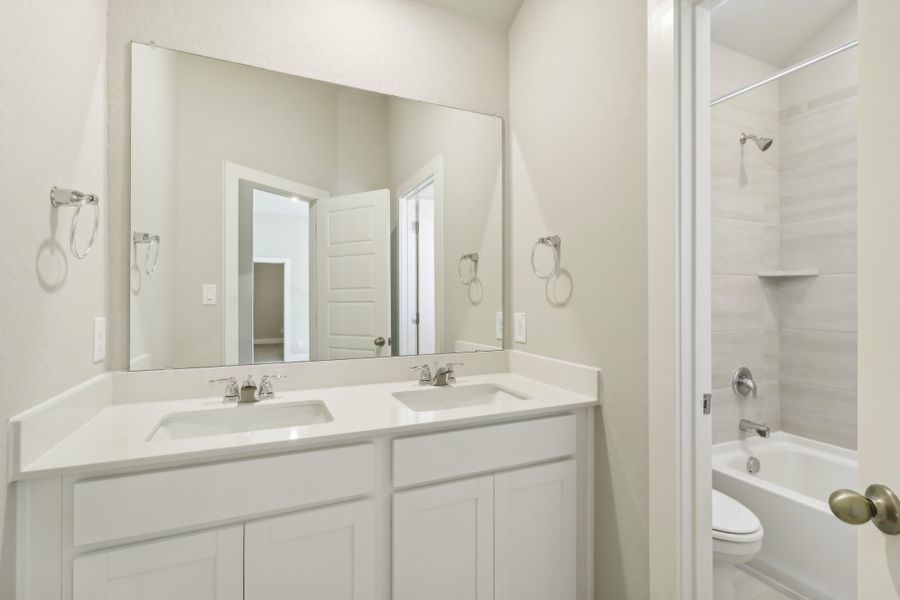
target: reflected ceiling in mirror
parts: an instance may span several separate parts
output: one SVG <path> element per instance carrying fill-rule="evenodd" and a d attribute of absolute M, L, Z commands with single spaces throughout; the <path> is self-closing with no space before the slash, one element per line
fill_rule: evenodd
<path fill-rule="evenodd" d="M 502 124 L 500 118 L 375 93 L 152 46 L 132 44 L 130 354 L 132 370 L 408 355 L 501 349 L 495 334 L 495 315 L 502 310 Z"/>

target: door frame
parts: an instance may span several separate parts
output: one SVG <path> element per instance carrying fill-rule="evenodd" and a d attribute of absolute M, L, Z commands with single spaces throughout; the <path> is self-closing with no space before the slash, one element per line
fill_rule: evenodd
<path fill-rule="evenodd" d="M 318 201 L 330 197 L 330 192 L 232 162 L 225 161 L 223 167 L 224 186 L 223 209 L 223 222 L 222 273 L 223 291 L 222 328 L 223 332 L 222 353 L 224 365 L 239 365 L 239 253 L 238 249 L 239 229 L 239 193 L 241 180 L 247 181 L 262 189 L 267 189 L 280 194 L 287 192 L 310 203 L 309 267 L 310 283 L 310 340 L 315 339 L 317 318 L 314 299 L 316 295 L 315 285 L 317 280 L 316 271 L 316 205 Z M 314 360 L 314 349 L 310 347 L 309 360 Z"/>
<path fill-rule="evenodd" d="M 439 155 L 429 161 L 397 187 L 396 203 L 398 218 L 397 255 L 398 291 L 398 338 L 403 339 L 403 325 L 411 320 L 411 313 L 405 292 L 408 286 L 407 273 L 402 267 L 406 261 L 406 245 L 410 231 L 402 226 L 406 209 L 403 200 L 431 182 L 434 186 L 435 264 L 435 348 L 437 353 L 444 351 L 444 256 L 443 211 L 444 178 L 443 171 L 443 155 Z"/>
<path fill-rule="evenodd" d="M 711 475 L 711 418 L 703 413 L 703 395 L 711 392 L 710 191 L 709 155 L 710 89 L 710 24 L 712 11 L 729 0 L 648 0 L 648 260 L 649 302 L 648 310 L 649 374 L 650 578 L 651 598 L 677 598 L 684 600 L 712 600 Z"/>
<path fill-rule="evenodd" d="M 288 334 L 292 329 L 292 287 L 291 276 L 292 262 L 290 258 L 280 257 L 275 257 L 253 256 L 254 272 L 254 288 L 255 286 L 255 266 L 257 263 L 272 264 L 283 264 L 283 334 L 282 338 L 283 348 L 283 359 L 285 362 L 290 361 L 299 361 L 301 359 L 290 351 L 292 338 Z M 251 328 L 255 334 L 252 336 L 253 346 L 253 361 L 256 365 L 255 348 L 256 341 L 255 330 L 255 319 Z M 253 296 L 251 296 L 251 304 L 253 304 Z"/>

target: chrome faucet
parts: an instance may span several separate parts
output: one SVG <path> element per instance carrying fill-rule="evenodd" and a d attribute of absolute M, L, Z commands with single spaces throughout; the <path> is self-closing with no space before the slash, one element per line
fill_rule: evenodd
<path fill-rule="evenodd" d="M 457 383 L 454 368 L 456 366 L 464 366 L 464 363 L 459 363 L 449 362 L 443 367 L 438 367 L 432 376 L 431 366 L 427 364 L 411 367 L 411 370 L 417 370 L 420 372 L 419 385 L 424 385 L 441 387 Z"/>
<path fill-rule="evenodd" d="M 241 384 L 238 404 L 251 404 L 257 402 L 261 399 L 258 392 L 258 387 L 254 379 L 252 374 L 250 374 L 247 379 Z"/>
<path fill-rule="evenodd" d="M 757 423 L 746 419 L 742 419 L 739 423 L 739 429 L 744 432 L 754 433 L 761 437 L 766 438 L 770 438 L 770 428 L 765 424 Z"/>

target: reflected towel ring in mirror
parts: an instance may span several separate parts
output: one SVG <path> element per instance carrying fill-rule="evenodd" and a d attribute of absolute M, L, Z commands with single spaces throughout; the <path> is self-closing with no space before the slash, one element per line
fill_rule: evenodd
<path fill-rule="evenodd" d="M 99 196 L 92 194 L 86 194 L 80 191 L 52 186 L 50 197 L 51 204 L 54 208 L 65 207 L 75 207 L 70 228 L 69 243 L 72 254 L 79 259 L 84 259 L 92 248 L 99 231 L 100 219 Z M 77 228 L 81 210 L 86 203 L 94 207 L 94 220 L 92 233 L 85 249 L 80 252 L 77 247 L 76 236 Z"/>
<path fill-rule="evenodd" d="M 149 245 L 145 261 L 145 271 L 148 276 L 153 275 L 157 268 L 158 264 L 159 256 L 160 236 L 142 232 L 133 232 L 133 242 L 136 246 L 139 244 L 147 244 Z M 154 256 L 153 261 L 151 265 L 150 259 L 151 254 Z"/>
<path fill-rule="evenodd" d="M 479 257 L 478 253 L 469 253 L 461 256 L 458 262 L 458 278 L 461 283 L 468 286 L 470 284 L 477 278 L 477 268 Z M 463 266 L 464 264 L 468 265 L 464 274 Z"/>
<path fill-rule="evenodd" d="M 548 279 L 555 275 L 559 270 L 560 264 L 560 254 L 561 238 L 557 235 L 540 237 L 534 245 L 532 249 L 531 258 L 531 264 L 534 274 L 541 279 Z M 535 262 L 535 257 L 537 248 L 545 246 L 551 249 L 553 253 L 553 266 L 550 271 L 543 273 L 539 272 L 538 268 Z"/>

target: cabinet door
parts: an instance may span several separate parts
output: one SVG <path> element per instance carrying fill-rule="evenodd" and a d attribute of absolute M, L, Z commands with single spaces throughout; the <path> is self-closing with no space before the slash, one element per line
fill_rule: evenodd
<path fill-rule="evenodd" d="M 374 514 L 372 500 L 355 502 L 306 511 L 248 523 L 245 530 L 245 600 L 368 600 L 374 597 L 375 552 L 374 539 Z"/>
<path fill-rule="evenodd" d="M 493 477 L 483 477 L 396 493 L 393 502 L 393 600 L 490 600 L 493 596 Z"/>
<path fill-rule="evenodd" d="M 495 571 L 497 600 L 574 600 L 576 591 L 576 474 L 574 461 L 568 460 L 504 473 L 495 477 Z"/>
<path fill-rule="evenodd" d="M 243 525 L 239 525 L 200 533 L 180 536 L 103 551 L 75 558 L 73 566 L 73 600 L 242 600 Z"/>

